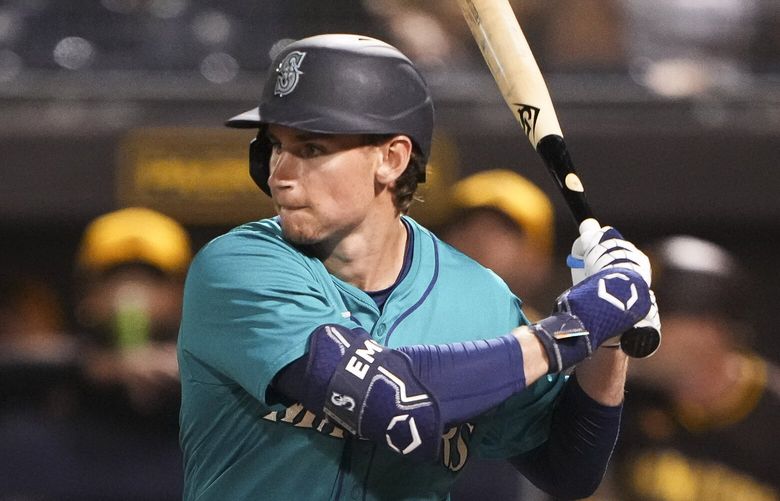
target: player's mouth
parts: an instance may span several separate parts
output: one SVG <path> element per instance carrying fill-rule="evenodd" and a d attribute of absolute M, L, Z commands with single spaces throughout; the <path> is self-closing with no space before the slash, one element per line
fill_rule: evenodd
<path fill-rule="evenodd" d="M 277 211 L 281 211 L 290 212 L 300 210 L 307 208 L 307 206 L 303 205 L 295 205 L 277 204 Z"/>

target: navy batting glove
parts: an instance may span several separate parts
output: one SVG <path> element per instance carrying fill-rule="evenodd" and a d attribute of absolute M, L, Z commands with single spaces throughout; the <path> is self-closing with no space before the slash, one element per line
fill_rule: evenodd
<path fill-rule="evenodd" d="M 614 268 L 601 271 L 583 280 L 566 291 L 558 298 L 552 315 L 530 326 L 532 332 L 540 339 L 548 356 L 550 373 L 558 373 L 571 367 L 590 356 L 595 349 L 609 339 L 620 335 L 645 317 L 650 310 L 652 299 L 648 284 L 639 273 L 628 269 Z"/>

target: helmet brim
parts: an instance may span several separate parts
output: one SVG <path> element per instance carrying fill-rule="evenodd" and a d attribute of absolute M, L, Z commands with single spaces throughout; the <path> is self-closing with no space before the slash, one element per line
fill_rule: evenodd
<path fill-rule="evenodd" d="M 228 127 L 235 128 L 259 128 L 261 124 L 259 112 L 259 106 L 252 109 L 247 111 L 246 111 L 227 120 L 224 124 Z"/>

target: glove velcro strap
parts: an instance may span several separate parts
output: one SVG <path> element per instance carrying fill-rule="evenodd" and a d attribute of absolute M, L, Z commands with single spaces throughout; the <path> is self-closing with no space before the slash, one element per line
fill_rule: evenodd
<path fill-rule="evenodd" d="M 589 333 L 580 320 L 575 316 L 565 312 L 558 312 L 536 323 L 529 326 L 531 332 L 535 334 L 542 344 L 548 356 L 549 366 L 548 373 L 557 373 L 567 369 L 592 355 L 592 348 Z"/>
<path fill-rule="evenodd" d="M 437 401 L 412 371 L 411 362 L 405 354 L 378 344 L 363 331 L 349 345 L 337 365 L 328 385 L 323 410 L 325 415 L 353 435 L 374 441 L 386 443 L 391 449 L 400 454 L 418 458 L 433 459 L 437 457 L 443 430 Z"/>

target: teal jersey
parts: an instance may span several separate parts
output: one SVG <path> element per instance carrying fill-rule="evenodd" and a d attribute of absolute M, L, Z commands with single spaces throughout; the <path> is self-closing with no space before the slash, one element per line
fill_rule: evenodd
<path fill-rule="evenodd" d="M 284 406 L 270 398 L 269 385 L 280 370 L 305 353 L 309 336 L 318 325 L 336 323 L 351 328 L 362 326 L 378 343 L 391 347 L 418 344 L 436 344 L 497 337 L 526 322 L 519 300 L 496 275 L 446 244 L 409 218 L 404 218 L 413 233 L 413 255 L 409 271 L 390 294 L 381 312 L 368 294 L 330 275 L 320 261 L 307 256 L 284 240 L 275 218 L 243 225 L 211 241 L 196 255 L 187 277 L 178 349 L 182 386 L 180 438 L 185 460 L 185 500 L 299 499 L 444 500 L 456 476 L 470 456 L 498 458 L 520 454 L 541 444 L 547 439 L 553 405 L 564 383 L 562 376 L 543 378 L 479 418 L 445 431 L 438 461 L 418 462 L 394 453 L 387 445 L 354 438 L 333 424 L 296 404 Z"/>

